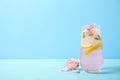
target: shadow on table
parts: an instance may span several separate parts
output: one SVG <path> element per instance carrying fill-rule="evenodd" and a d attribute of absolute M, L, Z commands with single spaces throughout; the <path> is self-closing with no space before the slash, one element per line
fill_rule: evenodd
<path fill-rule="evenodd" d="M 102 71 L 97 74 L 116 74 L 120 73 L 120 66 L 116 66 L 112 67 L 113 66 L 109 67 L 104 67 L 104 68 L 100 70 Z"/>

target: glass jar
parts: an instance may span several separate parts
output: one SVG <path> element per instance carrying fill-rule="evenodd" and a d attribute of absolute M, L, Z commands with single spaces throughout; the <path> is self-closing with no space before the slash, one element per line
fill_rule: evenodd
<path fill-rule="evenodd" d="M 102 44 L 102 38 L 101 29 L 97 26 L 95 25 L 97 24 L 90 24 L 92 25 L 85 26 L 83 29 L 81 39 L 81 45 L 80 60 L 81 66 L 86 72 L 93 73 L 98 73 L 102 67 L 104 62 L 104 58 Z"/>

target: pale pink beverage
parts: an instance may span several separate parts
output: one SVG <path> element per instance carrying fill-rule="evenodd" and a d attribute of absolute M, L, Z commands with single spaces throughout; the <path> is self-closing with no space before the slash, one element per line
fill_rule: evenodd
<path fill-rule="evenodd" d="M 90 72 L 94 73 L 99 72 L 103 65 L 104 61 L 103 51 L 102 44 L 101 30 L 97 27 L 96 26 L 95 24 L 92 24 L 83 29 L 82 33 L 81 44 L 81 49 L 80 58 L 81 66 L 86 72 Z"/>

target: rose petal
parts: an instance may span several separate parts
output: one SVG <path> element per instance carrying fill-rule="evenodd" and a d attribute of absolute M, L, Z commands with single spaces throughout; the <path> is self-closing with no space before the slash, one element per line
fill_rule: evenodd
<path fill-rule="evenodd" d="M 71 70 L 76 73 L 80 73 L 80 70 Z"/>
<path fill-rule="evenodd" d="M 62 68 L 61 71 L 64 72 L 68 71 L 70 69 L 66 68 Z"/>

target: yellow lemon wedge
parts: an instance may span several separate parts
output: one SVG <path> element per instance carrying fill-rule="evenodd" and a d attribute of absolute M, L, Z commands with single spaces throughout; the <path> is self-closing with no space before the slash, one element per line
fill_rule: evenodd
<path fill-rule="evenodd" d="M 89 54 L 96 49 L 100 47 L 102 47 L 102 41 L 99 42 L 95 45 L 85 50 L 84 53 L 88 55 Z"/>
<path fill-rule="evenodd" d="M 83 39 L 81 43 L 82 47 L 87 48 L 91 47 L 92 45 L 92 43 L 87 40 Z"/>

